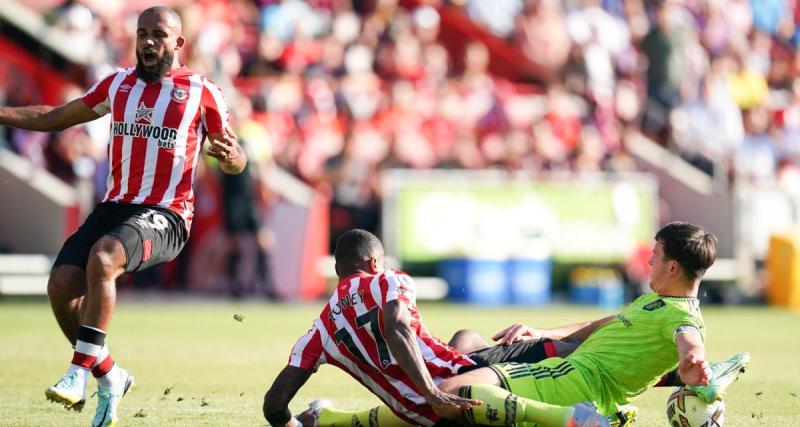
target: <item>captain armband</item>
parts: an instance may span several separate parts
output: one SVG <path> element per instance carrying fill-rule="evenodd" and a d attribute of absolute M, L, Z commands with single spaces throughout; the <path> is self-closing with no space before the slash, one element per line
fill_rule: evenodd
<path fill-rule="evenodd" d="M 679 335 L 684 334 L 689 334 L 693 335 L 698 338 L 702 341 L 703 339 L 702 335 L 697 327 L 690 325 L 682 325 L 678 327 L 673 331 L 673 341 L 675 341 Z"/>

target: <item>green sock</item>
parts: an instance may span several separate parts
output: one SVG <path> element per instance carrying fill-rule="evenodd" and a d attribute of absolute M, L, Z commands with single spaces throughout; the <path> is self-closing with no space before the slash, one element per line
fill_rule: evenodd
<path fill-rule="evenodd" d="M 553 405 L 517 396 L 502 388 L 491 385 L 474 385 L 460 387 L 459 396 L 481 400 L 483 404 L 464 411 L 463 415 L 468 424 L 487 425 L 511 425 L 524 422 L 535 423 L 542 427 L 563 427 L 571 417 L 573 409 L 568 407 Z"/>
<path fill-rule="evenodd" d="M 320 413 L 317 423 L 319 427 L 346 427 L 357 426 L 380 427 L 408 427 L 412 426 L 398 417 L 385 405 L 381 405 L 368 410 L 356 411 L 346 411 L 333 408 L 323 408 Z"/>

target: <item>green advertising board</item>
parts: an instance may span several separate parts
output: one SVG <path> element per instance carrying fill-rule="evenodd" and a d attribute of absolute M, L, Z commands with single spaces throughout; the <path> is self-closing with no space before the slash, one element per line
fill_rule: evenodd
<path fill-rule="evenodd" d="M 388 171 L 383 179 L 384 191 L 384 235 L 389 252 L 405 262 L 430 262 L 445 258 L 538 258 L 549 256 L 564 262 L 622 262 L 640 245 L 650 245 L 655 232 L 657 197 L 655 181 L 649 175 L 637 174 L 611 178 L 604 175 L 565 180 L 534 180 L 530 178 L 511 177 L 504 173 L 459 171 L 396 171 Z"/>

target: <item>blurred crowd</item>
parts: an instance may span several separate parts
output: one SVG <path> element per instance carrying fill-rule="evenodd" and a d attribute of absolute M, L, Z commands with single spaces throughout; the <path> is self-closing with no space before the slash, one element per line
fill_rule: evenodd
<path fill-rule="evenodd" d="M 463 5 L 471 17 L 497 35 L 520 45 L 529 59 L 561 71 L 570 92 L 606 105 L 625 123 L 631 119 L 647 135 L 669 147 L 706 172 L 755 183 L 776 183 L 795 193 L 798 183 L 798 111 L 800 91 L 800 57 L 795 54 L 800 37 L 800 7 L 794 0 L 753 0 L 581 1 L 465 0 Z"/>
<path fill-rule="evenodd" d="M 383 168 L 496 168 L 531 171 L 629 171 L 637 168 L 625 145 L 627 132 L 642 132 L 710 174 L 751 182 L 779 183 L 794 192 L 799 188 L 800 58 L 795 52 L 800 38 L 800 7 L 795 0 L 444 0 L 412 1 L 383 0 L 205 0 L 178 3 L 188 44 L 181 57 L 190 68 L 213 79 L 223 89 L 232 112 L 234 126 L 257 164 L 277 164 L 314 187 L 329 189 L 333 199 L 332 228 L 377 228 L 379 194 L 378 175 Z M 133 41 L 138 10 L 110 14 L 78 0 L 70 0 L 45 15 L 51 24 L 69 32 L 73 48 L 92 52 L 92 81 L 101 78 L 115 67 L 134 64 Z M 83 174 L 104 177 L 105 129 L 100 125 L 51 136 L 16 131 L 12 147 L 69 181 Z M 467 41 L 460 58 L 441 42 L 442 8 L 457 8 L 482 29 L 500 39 L 543 72 L 542 79 L 513 83 L 488 72 L 493 52 L 477 39 Z M 74 89 L 64 99 L 77 95 Z"/>

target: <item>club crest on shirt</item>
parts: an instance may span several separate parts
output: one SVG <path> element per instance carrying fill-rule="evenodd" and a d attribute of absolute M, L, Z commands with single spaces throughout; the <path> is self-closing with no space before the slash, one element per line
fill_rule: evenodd
<path fill-rule="evenodd" d="M 179 86 L 174 88 L 173 89 L 171 93 L 171 97 L 175 102 L 179 102 L 180 103 L 185 102 L 188 97 L 188 91 L 184 88 Z"/>
<path fill-rule="evenodd" d="M 125 83 L 121 85 L 120 84 L 119 91 L 122 92 L 126 92 L 130 91 L 132 87 L 130 84 Z"/>

